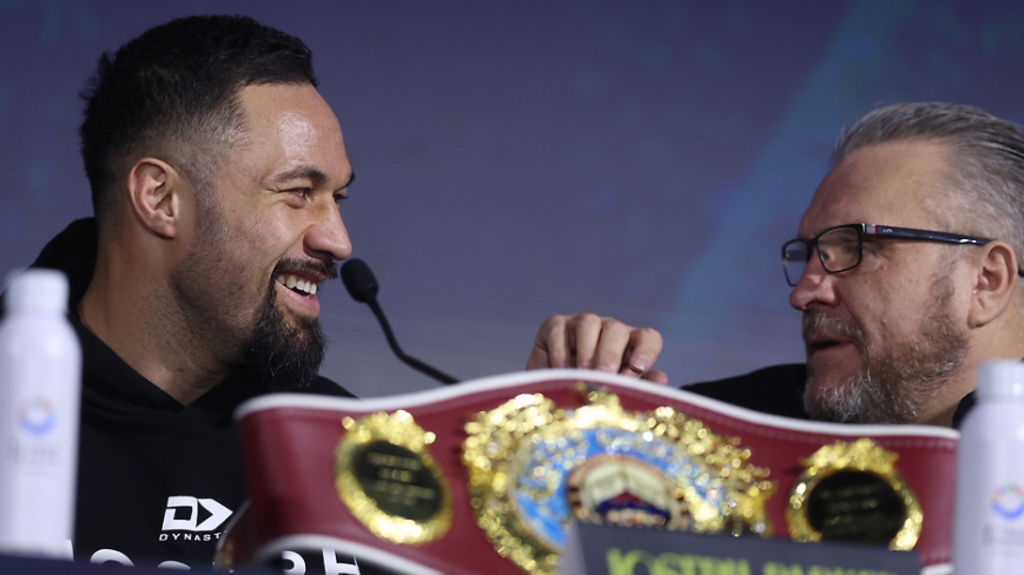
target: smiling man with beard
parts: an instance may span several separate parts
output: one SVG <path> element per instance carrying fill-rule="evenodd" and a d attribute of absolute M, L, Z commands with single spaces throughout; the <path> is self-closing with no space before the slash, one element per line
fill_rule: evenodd
<path fill-rule="evenodd" d="M 74 222 L 46 246 L 34 265 L 64 270 L 71 283 L 70 316 L 83 345 L 83 392 L 74 555 L 94 562 L 157 563 L 166 567 L 209 567 L 216 543 L 247 495 L 241 445 L 232 417 L 239 404 L 265 392 L 285 390 L 337 395 L 351 395 L 318 373 L 326 347 L 319 321 L 318 284 L 337 277 L 336 263 L 353 250 L 338 208 L 354 178 L 337 118 L 317 90 L 309 50 L 301 40 L 245 17 L 187 17 L 154 28 L 103 57 L 82 96 L 87 104 L 79 135 L 96 217 Z M 635 376 L 647 375 L 662 346 L 657 334 L 608 320 L 604 334 L 582 343 L 601 351 L 602 361 Z M 357 566 L 330 564 L 323 567 L 331 572 L 360 573 Z"/>
<path fill-rule="evenodd" d="M 243 17 L 187 17 L 152 29 L 113 52 L 104 54 L 83 95 L 86 105 L 81 130 L 82 153 L 93 196 L 95 218 L 75 222 L 46 246 L 35 265 L 65 270 L 71 282 L 71 316 L 83 345 L 83 397 L 74 555 L 94 562 L 157 563 L 167 566 L 209 567 L 219 538 L 245 497 L 244 465 L 232 412 L 243 401 L 274 389 L 350 396 L 343 388 L 317 375 L 326 347 L 318 316 L 317 284 L 337 276 L 336 261 L 351 255 L 351 245 L 338 208 L 353 179 L 338 120 L 316 89 L 309 49 L 298 39 Z"/>

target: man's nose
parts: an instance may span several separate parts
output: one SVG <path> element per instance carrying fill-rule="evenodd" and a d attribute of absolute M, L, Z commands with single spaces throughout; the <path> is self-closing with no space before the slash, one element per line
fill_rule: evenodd
<path fill-rule="evenodd" d="M 315 224 L 307 231 L 304 240 L 306 248 L 316 253 L 310 255 L 316 255 L 320 257 L 327 257 L 333 260 L 340 260 L 349 257 L 352 252 L 351 241 L 337 206 L 334 202 L 330 201 L 317 208 Z"/>
<path fill-rule="evenodd" d="M 817 254 L 813 252 L 797 283 L 790 295 L 789 300 L 792 307 L 803 312 L 809 305 L 815 302 L 827 305 L 832 305 L 836 302 L 837 296 L 833 284 L 833 274 L 828 273 L 823 267 Z"/>

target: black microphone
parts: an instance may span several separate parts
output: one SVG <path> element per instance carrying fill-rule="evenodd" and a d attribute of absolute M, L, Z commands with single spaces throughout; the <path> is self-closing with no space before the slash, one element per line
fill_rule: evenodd
<path fill-rule="evenodd" d="M 459 383 L 456 379 L 404 353 L 400 347 L 376 298 L 379 286 L 373 273 L 367 264 L 359 259 L 349 259 L 342 265 L 341 276 L 344 284 L 353 299 L 358 302 L 368 304 L 382 327 L 390 347 L 398 358 L 411 367 L 445 384 Z"/>

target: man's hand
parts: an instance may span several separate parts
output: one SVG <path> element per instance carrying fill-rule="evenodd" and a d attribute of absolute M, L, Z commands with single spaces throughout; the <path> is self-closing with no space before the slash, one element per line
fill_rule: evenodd
<path fill-rule="evenodd" d="M 651 369 L 662 350 L 663 343 L 660 333 L 652 328 L 636 328 L 609 317 L 601 317 L 589 312 L 582 312 L 571 316 L 557 315 L 549 317 L 538 330 L 534 347 L 527 361 L 526 369 L 561 368 L 591 369 L 646 379 L 655 383 L 668 384 L 668 378 L 664 372 Z"/>

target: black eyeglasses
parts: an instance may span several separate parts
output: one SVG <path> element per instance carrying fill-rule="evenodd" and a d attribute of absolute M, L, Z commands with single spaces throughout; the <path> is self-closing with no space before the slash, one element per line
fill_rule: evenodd
<path fill-rule="evenodd" d="M 866 235 L 872 236 L 934 241 L 958 244 L 984 245 L 993 240 L 949 233 L 862 223 L 837 226 L 823 231 L 816 237 L 810 240 L 796 239 L 786 242 L 782 248 L 783 263 L 787 281 L 790 286 L 796 286 L 810 259 L 811 253 L 816 247 L 823 268 L 829 273 L 840 273 L 857 267 L 862 261 L 862 237 Z M 1024 278 L 1024 270 L 1018 265 L 1018 274 Z"/>

